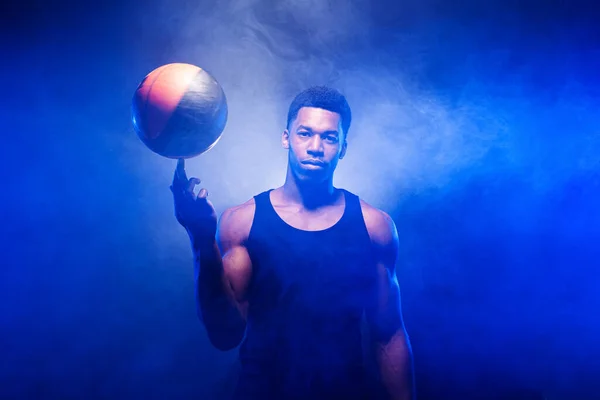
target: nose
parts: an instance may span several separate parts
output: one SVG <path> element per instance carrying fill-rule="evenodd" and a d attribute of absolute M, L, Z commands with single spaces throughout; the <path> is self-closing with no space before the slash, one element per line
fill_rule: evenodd
<path fill-rule="evenodd" d="M 311 139 L 308 145 L 307 152 L 310 155 L 316 157 L 322 156 L 324 152 L 323 143 L 322 139 L 321 139 L 320 135 L 314 135 Z"/>

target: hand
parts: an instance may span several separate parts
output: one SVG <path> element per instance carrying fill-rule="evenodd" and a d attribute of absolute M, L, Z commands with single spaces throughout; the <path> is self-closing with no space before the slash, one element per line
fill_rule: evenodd
<path fill-rule="evenodd" d="M 184 159 L 179 159 L 176 168 L 172 184 L 170 188 L 173 194 L 174 199 L 175 215 L 178 221 L 187 231 L 191 238 L 200 239 L 214 239 L 217 227 L 217 218 L 215 209 L 211 202 L 207 199 L 208 193 L 206 189 L 202 188 L 196 196 L 193 189 L 201 182 L 198 178 L 193 177 L 188 180 L 185 170 Z"/>

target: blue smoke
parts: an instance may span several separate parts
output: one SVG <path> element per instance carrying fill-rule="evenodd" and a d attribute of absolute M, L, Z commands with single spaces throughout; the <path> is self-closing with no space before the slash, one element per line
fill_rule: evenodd
<path fill-rule="evenodd" d="M 413 343 L 420 398 L 592 399 L 599 370 L 597 338 L 600 328 L 596 320 L 600 227 L 600 167 L 599 81 L 600 59 L 592 12 L 499 4 L 384 3 L 235 1 L 195 3 L 156 1 L 141 8 L 132 3 L 94 8 L 58 6 L 7 15 L 1 42 L 7 56 L 1 68 L 6 101 L 0 112 L 6 142 L 2 149 L 4 190 L 0 209 L 3 250 L 0 391 L 1 398 L 223 398 L 235 380 L 236 352 L 221 353 L 212 348 L 195 316 L 191 256 L 186 236 L 173 217 L 169 186 L 174 163 L 145 149 L 132 130 L 128 106 L 137 83 L 148 71 L 168 62 L 190 62 L 206 68 L 221 82 L 230 102 L 230 119 L 221 141 L 212 151 L 187 163 L 189 175 L 200 176 L 219 212 L 283 181 L 286 156 L 278 143 L 288 103 L 296 92 L 310 84 L 331 84 L 345 92 L 356 116 L 350 132 L 348 156 L 340 164 L 336 182 L 394 216 L 403 246 L 399 272 L 406 323 Z"/>

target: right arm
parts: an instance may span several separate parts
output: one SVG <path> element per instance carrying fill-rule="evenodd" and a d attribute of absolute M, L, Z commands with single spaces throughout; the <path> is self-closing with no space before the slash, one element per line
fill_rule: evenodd
<path fill-rule="evenodd" d="M 246 294 L 252 268 L 249 255 L 244 245 L 250 228 L 254 205 L 249 203 L 241 206 L 226 210 L 221 217 L 218 227 L 216 237 L 211 240 L 196 239 L 191 235 L 194 255 L 195 273 L 195 286 L 198 315 L 205 326 L 211 343 L 220 350 L 229 350 L 239 345 L 244 335 L 246 326 L 247 306 Z"/>
<path fill-rule="evenodd" d="M 178 221 L 186 230 L 190 238 L 194 256 L 194 271 L 197 312 L 207 331 L 209 339 L 214 346 L 221 350 L 229 350 L 239 345 L 245 333 L 247 304 L 246 297 L 247 288 L 252 269 L 249 255 L 244 245 L 251 227 L 255 207 L 253 199 L 242 205 L 225 211 L 218 224 L 215 210 L 212 204 L 207 198 L 207 191 L 203 188 L 196 196 L 193 189 L 200 181 L 196 178 L 188 179 L 184 167 L 184 159 L 179 159 L 171 188 L 174 198 L 175 214 Z"/>

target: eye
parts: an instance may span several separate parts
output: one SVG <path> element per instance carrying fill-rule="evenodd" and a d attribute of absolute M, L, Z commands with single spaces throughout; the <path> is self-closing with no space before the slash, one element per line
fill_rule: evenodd
<path fill-rule="evenodd" d="M 332 143 L 336 143 L 338 142 L 338 138 L 335 136 L 330 135 L 325 138 L 328 142 Z"/>
<path fill-rule="evenodd" d="M 309 133 L 306 131 L 299 131 L 296 133 L 300 136 L 305 136 L 303 137 L 309 136 Z"/>

